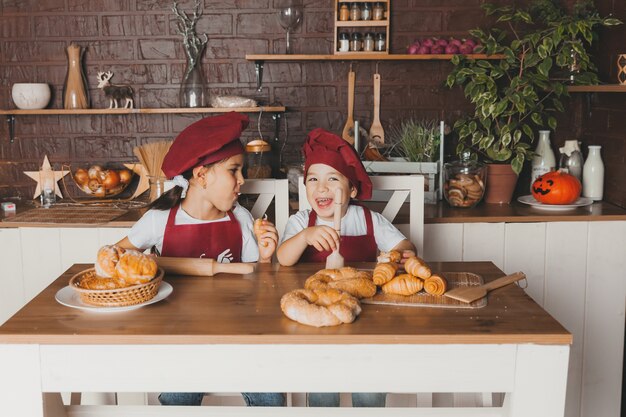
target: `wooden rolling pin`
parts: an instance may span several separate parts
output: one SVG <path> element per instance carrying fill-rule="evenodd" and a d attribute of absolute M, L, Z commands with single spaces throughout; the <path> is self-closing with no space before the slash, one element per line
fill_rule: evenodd
<path fill-rule="evenodd" d="M 220 263 L 213 259 L 207 258 L 193 258 L 167 257 L 159 256 L 156 259 L 158 265 L 168 273 L 183 275 L 204 276 L 213 276 L 220 273 L 239 274 L 248 274 L 254 272 L 254 265 L 246 263 Z"/>

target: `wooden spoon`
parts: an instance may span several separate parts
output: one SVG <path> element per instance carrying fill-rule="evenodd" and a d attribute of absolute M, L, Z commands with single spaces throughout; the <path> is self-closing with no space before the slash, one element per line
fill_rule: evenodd
<path fill-rule="evenodd" d="M 348 113 L 346 123 L 343 129 L 342 138 L 351 144 L 354 144 L 353 130 L 354 128 L 354 118 L 353 114 L 354 108 L 354 102 L 355 80 L 355 71 L 350 70 L 348 74 Z"/>
<path fill-rule="evenodd" d="M 334 228 L 340 235 L 341 229 L 341 210 L 342 190 L 338 188 L 335 192 L 334 205 Z M 326 269 L 333 269 L 342 268 L 344 265 L 344 260 L 343 256 L 339 252 L 339 245 L 338 243 L 335 249 L 327 258 L 326 261 Z"/>
<path fill-rule="evenodd" d="M 518 272 L 507 276 L 502 277 L 483 285 L 468 287 L 459 287 L 445 293 L 445 296 L 467 303 L 470 303 L 487 295 L 487 292 L 507 285 L 526 278 L 525 274 L 521 272 Z"/>
<path fill-rule="evenodd" d="M 384 130 L 380 121 L 380 86 L 381 78 L 379 73 L 374 73 L 374 117 L 369 133 L 369 137 L 371 141 L 376 142 L 380 144 L 384 144 Z"/>

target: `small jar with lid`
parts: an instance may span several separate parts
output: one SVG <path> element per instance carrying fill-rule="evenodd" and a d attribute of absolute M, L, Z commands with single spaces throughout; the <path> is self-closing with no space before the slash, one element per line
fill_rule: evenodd
<path fill-rule="evenodd" d="M 357 2 L 355 2 L 351 4 L 350 11 L 350 20 L 352 21 L 356 21 L 361 20 L 361 8 Z"/>
<path fill-rule="evenodd" d="M 363 46 L 362 37 L 361 33 L 355 32 L 351 34 L 350 41 L 350 51 L 353 52 L 361 51 Z"/>
<path fill-rule="evenodd" d="M 339 21 L 348 21 L 350 17 L 350 10 L 347 3 L 342 3 L 339 9 L 338 18 Z"/>
<path fill-rule="evenodd" d="M 271 146 L 265 141 L 261 139 L 257 139 L 248 143 L 245 148 L 246 152 L 246 157 L 247 167 L 246 178 L 250 179 L 265 178 L 272 178 L 271 157 Z"/>
<path fill-rule="evenodd" d="M 385 33 L 381 32 L 376 34 L 375 39 L 375 51 L 379 52 L 381 51 L 385 51 L 386 49 L 386 37 Z"/>
<path fill-rule="evenodd" d="M 364 36 L 363 41 L 363 51 L 368 52 L 373 52 L 375 49 L 375 40 L 374 33 L 370 32 L 366 32 Z"/>
<path fill-rule="evenodd" d="M 375 20 L 384 20 L 385 16 L 384 15 L 384 7 L 382 3 L 380 2 L 376 2 L 373 7 L 372 10 L 372 19 Z"/>
<path fill-rule="evenodd" d="M 373 19 L 372 18 L 372 7 L 370 3 L 366 2 L 362 4 L 361 11 L 361 20 L 365 20 L 365 21 Z"/>
<path fill-rule="evenodd" d="M 443 194 L 446 200 L 451 206 L 455 207 L 472 208 L 481 201 L 485 192 L 487 167 L 483 164 L 469 159 L 469 152 L 466 152 L 460 160 L 444 164 L 444 187 Z"/>
<path fill-rule="evenodd" d="M 339 52 L 349 52 L 350 50 L 350 38 L 347 32 L 341 32 L 338 34 L 338 38 L 337 47 Z"/>

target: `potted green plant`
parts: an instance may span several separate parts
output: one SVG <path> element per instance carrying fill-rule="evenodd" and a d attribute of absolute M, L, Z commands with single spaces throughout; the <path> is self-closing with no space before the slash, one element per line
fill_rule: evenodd
<path fill-rule="evenodd" d="M 453 127 L 458 135 L 457 154 L 469 149 L 476 156 L 488 163 L 504 164 L 514 178 L 513 187 L 525 161 L 533 156 L 531 145 L 538 130 L 548 128 L 557 129 L 557 120 L 552 114 L 565 111 L 563 101 L 568 95 L 566 87 L 568 83 L 589 84 L 597 83 L 596 70 L 586 49 L 593 43 L 595 27 L 622 24 L 619 20 L 609 17 L 600 17 L 590 1 L 577 2 L 570 14 L 554 0 L 537 0 L 525 9 L 511 6 L 499 7 L 489 4 L 482 5 L 487 15 L 495 17 L 498 24 L 502 24 L 503 28 L 470 30 L 470 34 L 481 42 L 483 52 L 489 55 L 502 54 L 505 58 L 498 60 L 475 60 L 459 55 L 452 58 L 454 66 L 446 81 L 447 87 L 461 86 L 465 95 L 475 107 L 474 113 L 457 121 Z M 512 197 L 512 188 L 508 200 Z"/>

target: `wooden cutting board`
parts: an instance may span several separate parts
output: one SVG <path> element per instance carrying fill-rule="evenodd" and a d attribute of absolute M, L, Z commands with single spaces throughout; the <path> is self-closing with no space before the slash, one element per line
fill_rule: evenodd
<path fill-rule="evenodd" d="M 487 304 L 487 297 L 484 297 L 469 304 L 443 296 L 434 296 L 422 291 L 416 294 L 409 296 L 386 294 L 381 293 L 379 288 L 379 292 L 375 296 L 360 300 L 364 304 L 374 304 L 419 307 L 447 308 L 462 309 L 473 309 L 485 307 Z M 448 282 L 448 289 L 453 289 L 459 287 L 478 286 L 483 284 L 483 279 L 479 275 L 467 272 L 445 272 L 440 274 L 445 277 Z"/>

